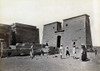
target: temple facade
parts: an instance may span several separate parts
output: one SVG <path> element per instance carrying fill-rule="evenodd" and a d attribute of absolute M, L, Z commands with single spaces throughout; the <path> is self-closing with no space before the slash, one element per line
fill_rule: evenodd
<path fill-rule="evenodd" d="M 60 45 L 63 45 L 63 47 L 67 47 L 72 48 L 73 46 L 77 47 L 81 47 L 81 45 L 84 45 L 88 48 L 92 47 L 92 42 L 91 33 L 90 24 L 89 15 L 85 14 L 77 16 L 71 18 L 65 19 L 64 18 L 63 23 L 59 22 L 55 22 L 44 25 L 43 30 L 43 38 L 42 43 L 44 44 L 48 44 L 48 46 L 51 46 L 58 47 L 59 49 Z"/>

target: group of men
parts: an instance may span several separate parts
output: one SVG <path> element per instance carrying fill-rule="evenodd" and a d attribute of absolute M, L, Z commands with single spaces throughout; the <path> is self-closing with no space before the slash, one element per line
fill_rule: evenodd
<path fill-rule="evenodd" d="M 82 61 L 86 61 L 88 59 L 87 56 L 87 50 L 85 46 L 86 45 L 81 45 L 81 59 Z M 77 51 L 76 50 L 76 46 L 73 46 L 73 50 L 72 48 L 73 52 L 73 58 L 75 59 L 79 58 L 76 56 Z M 34 49 L 33 51 L 34 45 L 33 43 L 30 50 L 30 56 L 33 60 L 34 54 Z M 60 57 L 62 60 L 62 56 L 64 52 L 63 47 L 63 45 L 61 45 L 60 48 Z M 70 52 L 68 47 L 64 48 L 66 49 L 66 56 L 70 56 Z M 95 55 L 97 55 L 97 50 L 95 50 Z"/>
<path fill-rule="evenodd" d="M 85 46 L 86 45 L 81 45 L 81 57 L 82 61 L 86 61 L 87 57 L 87 52 Z M 77 51 L 76 53 L 76 47 L 74 45 L 72 51 L 73 49 L 73 58 L 75 59 L 79 58 L 76 56 Z M 60 57 L 62 60 L 63 50 L 64 52 L 63 48 L 63 45 L 61 45 L 60 48 Z M 68 47 L 65 48 L 66 52 L 66 56 L 70 56 L 70 52 Z"/>

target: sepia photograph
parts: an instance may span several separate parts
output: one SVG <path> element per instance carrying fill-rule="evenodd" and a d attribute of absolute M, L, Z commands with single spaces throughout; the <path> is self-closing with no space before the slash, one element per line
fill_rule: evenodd
<path fill-rule="evenodd" d="M 0 71 L 99 71 L 100 65 L 100 14 L 100 0 L 0 0 Z"/>

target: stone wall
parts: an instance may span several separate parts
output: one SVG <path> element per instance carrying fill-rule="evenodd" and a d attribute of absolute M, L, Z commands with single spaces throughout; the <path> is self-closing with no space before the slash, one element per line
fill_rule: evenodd
<path fill-rule="evenodd" d="M 0 39 L 3 39 L 5 41 L 2 41 L 6 43 L 5 48 L 9 48 L 8 47 L 10 43 L 9 41 L 10 41 L 11 29 L 10 25 L 0 24 Z"/>
<path fill-rule="evenodd" d="M 9 47 L 10 41 L 11 32 L 11 28 L 10 25 L 8 25 L 0 24 L 0 55 L 1 57 L 5 56 L 5 54 L 3 50 L 6 49 L 10 48 Z"/>
<path fill-rule="evenodd" d="M 15 33 L 16 41 L 16 43 L 33 43 L 31 42 L 39 43 L 39 29 L 35 27 L 37 26 L 32 26 L 18 23 L 16 23 L 12 25 L 12 31 L 16 32 Z"/>
<path fill-rule="evenodd" d="M 86 19 L 85 23 L 86 22 L 85 28 L 86 26 L 86 44 L 88 48 L 92 47 L 93 46 L 92 43 L 91 31 L 90 24 L 89 16 L 87 16 Z"/>
<path fill-rule="evenodd" d="M 57 35 L 56 35 L 56 32 L 59 30 L 60 31 L 61 28 L 61 23 L 60 22 L 53 22 L 45 25 L 45 24 L 43 29 L 43 39 L 42 42 L 44 44 L 48 43 L 49 46 L 57 46 Z M 59 26 L 58 25 L 59 25 Z M 57 27 L 58 26 L 58 27 Z"/>
<path fill-rule="evenodd" d="M 82 44 L 86 45 L 86 33 L 85 28 L 86 30 L 85 25 L 86 16 L 84 15 L 80 16 L 79 16 L 72 18 L 63 20 L 63 26 L 64 32 L 62 36 L 62 41 L 63 39 L 62 43 L 64 47 L 68 47 L 72 48 L 74 44 L 76 47 L 81 47 L 81 43 Z"/>

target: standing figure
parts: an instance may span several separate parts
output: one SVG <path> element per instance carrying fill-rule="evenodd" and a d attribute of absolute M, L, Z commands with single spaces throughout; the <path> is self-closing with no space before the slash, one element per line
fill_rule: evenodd
<path fill-rule="evenodd" d="M 76 58 L 76 49 L 74 45 L 73 50 L 73 58 Z"/>
<path fill-rule="evenodd" d="M 34 49 L 34 44 L 31 45 L 30 53 L 30 57 L 33 59 L 34 52 L 33 47 Z"/>
<path fill-rule="evenodd" d="M 81 58 L 82 61 L 86 61 L 87 59 L 87 52 L 85 46 L 86 45 L 81 45 L 82 49 L 82 53 Z"/>
<path fill-rule="evenodd" d="M 97 49 L 95 49 L 95 57 L 97 54 Z"/>
<path fill-rule="evenodd" d="M 60 58 L 62 59 L 63 47 L 63 45 L 61 45 L 60 48 Z"/>
<path fill-rule="evenodd" d="M 69 55 L 70 57 L 69 48 L 67 46 L 66 51 L 66 56 Z"/>
<path fill-rule="evenodd" d="M 47 42 L 45 48 L 45 52 L 48 56 L 49 52 L 49 47 Z"/>

